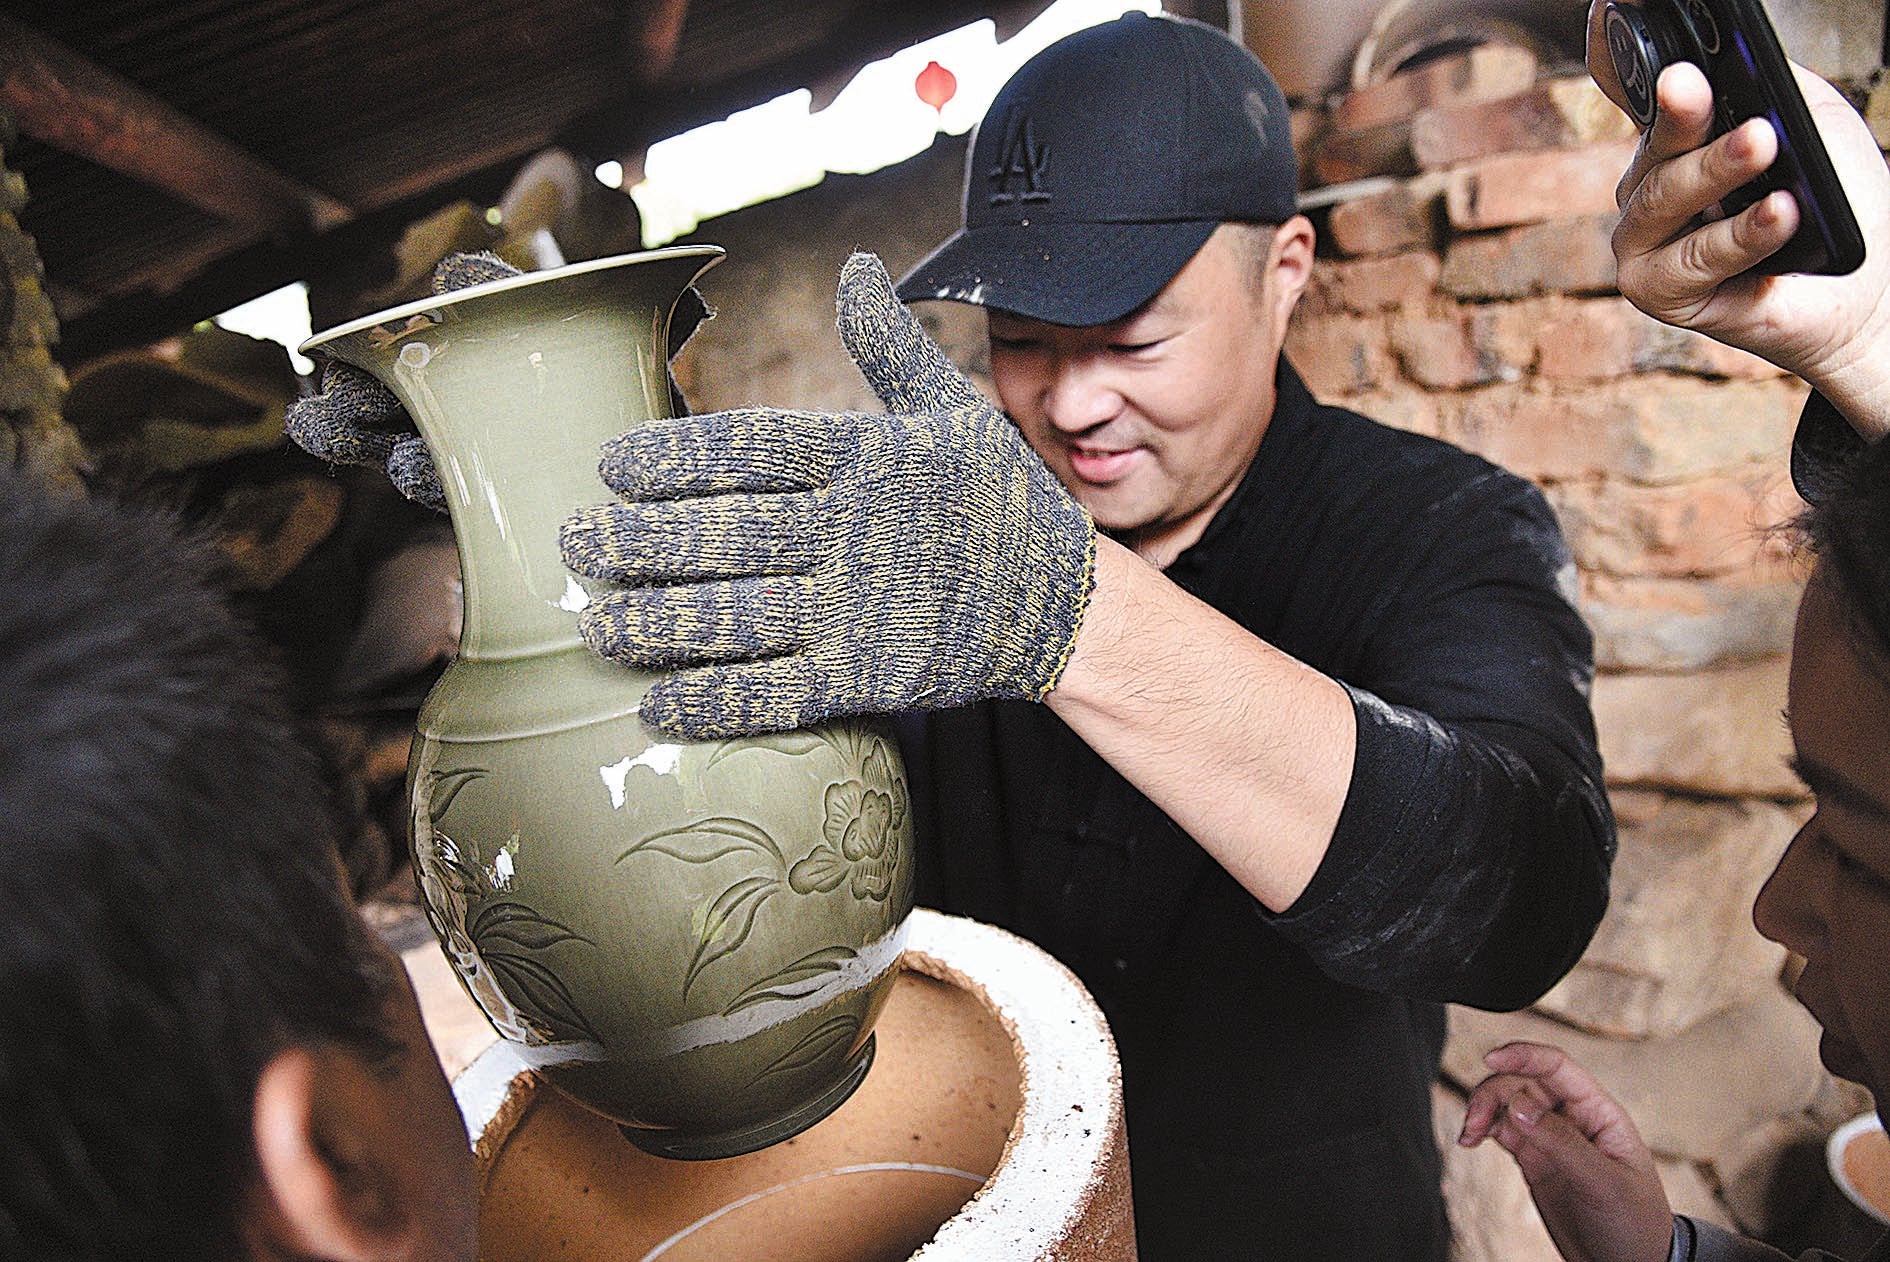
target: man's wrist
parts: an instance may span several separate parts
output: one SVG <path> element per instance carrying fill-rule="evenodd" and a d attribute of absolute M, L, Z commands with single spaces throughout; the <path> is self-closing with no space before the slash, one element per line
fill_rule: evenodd
<path fill-rule="evenodd" d="M 1068 655 L 1057 674 L 1054 686 L 1042 699 L 1056 709 L 1059 703 L 1079 703 L 1095 682 L 1111 677 L 1119 666 L 1124 629 L 1135 616 L 1124 607 L 1124 597 L 1129 586 L 1125 569 L 1145 565 L 1137 556 L 1100 533 L 1094 539 L 1090 576 L 1091 586 Z"/>
<path fill-rule="evenodd" d="M 1867 443 L 1874 443 L 1890 434 L 1890 354 L 1890 326 L 1879 332 L 1861 331 L 1847 341 L 1839 357 L 1843 362 L 1820 368 L 1808 368 L 1800 374 L 1818 393 L 1822 394 Z"/>

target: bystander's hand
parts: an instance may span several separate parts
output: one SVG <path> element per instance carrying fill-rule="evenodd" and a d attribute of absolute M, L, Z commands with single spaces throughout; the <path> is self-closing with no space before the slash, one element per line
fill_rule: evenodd
<path fill-rule="evenodd" d="M 1817 386 L 1864 434 L 1874 439 L 1890 429 L 1890 361 L 1883 352 L 1890 330 L 1890 173 L 1867 125 L 1843 97 L 1820 78 L 1794 66 L 1798 81 L 1867 241 L 1865 263 L 1849 276 L 1761 275 L 1746 271 L 1786 243 L 1798 225 L 1799 209 L 1789 192 L 1775 192 L 1730 219 L 1716 215 L 1718 201 L 1772 165 L 1780 142 L 1768 121 L 1752 119 L 1711 143 L 1712 89 L 1699 68 L 1683 61 L 1667 67 L 1656 82 L 1658 113 L 1616 190 L 1622 216 L 1614 235 L 1619 290 L 1633 305 L 1663 322 L 1694 330 L 1765 358 Z M 1594 79 L 1617 104 L 1625 104 L 1601 27 L 1605 0 L 1592 0 L 1587 61 Z"/>
<path fill-rule="evenodd" d="M 1625 1110 L 1582 1068 L 1556 1047 L 1515 1041 L 1489 1052 L 1484 1063 L 1494 1072 L 1471 1093 L 1459 1144 L 1470 1148 L 1491 1137 L 1516 1159 L 1554 1243 L 1568 1262 L 1666 1262 L 1672 1241 L 1673 1218 L 1651 1154 Z"/>

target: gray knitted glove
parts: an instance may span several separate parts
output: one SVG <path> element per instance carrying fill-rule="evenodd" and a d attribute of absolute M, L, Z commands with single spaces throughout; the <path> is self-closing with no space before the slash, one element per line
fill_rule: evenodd
<path fill-rule="evenodd" d="M 958 373 L 898 300 L 878 258 L 857 252 L 841 272 L 838 325 L 846 348 L 890 411 L 889 415 L 748 409 L 649 423 L 605 443 L 600 475 L 623 500 L 578 511 L 563 526 L 563 558 L 578 574 L 627 585 L 596 598 L 579 619 L 584 638 L 599 655 L 631 666 L 667 670 L 642 701 L 645 722 L 688 738 L 707 739 L 804 726 L 836 715 L 956 706 L 989 697 L 1040 699 L 1057 684 L 1093 587 L 1095 526 L 1003 414 Z"/>
<path fill-rule="evenodd" d="M 446 509 L 445 496 L 430 454 L 395 394 L 369 374 L 344 363 L 330 362 L 324 370 L 321 393 L 295 402 L 285 414 L 285 428 L 297 446 L 333 464 L 383 465 L 393 483 L 406 497 L 442 513 Z M 431 287 L 436 295 L 487 281 L 521 274 L 519 270 L 492 253 L 450 255 L 436 267 Z"/>
<path fill-rule="evenodd" d="M 285 414 L 285 426 L 294 443 L 329 463 L 385 467 L 391 481 L 406 497 L 437 511 L 446 511 L 446 499 L 429 451 L 397 397 L 374 377 L 346 363 L 330 362 L 323 373 L 321 393 L 295 402 Z M 484 282 L 522 274 L 519 270 L 490 252 L 452 254 L 437 266 L 431 284 L 436 296 Z M 671 317 L 668 355 L 672 359 L 709 312 L 698 291 L 691 287 L 684 293 Z M 686 411 L 672 379 L 670 385 L 674 411 Z"/>

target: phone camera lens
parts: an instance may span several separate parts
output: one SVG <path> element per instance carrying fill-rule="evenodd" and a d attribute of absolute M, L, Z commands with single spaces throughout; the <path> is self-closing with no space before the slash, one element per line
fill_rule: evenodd
<path fill-rule="evenodd" d="M 1628 110 L 1642 128 L 1652 125 L 1656 112 L 1655 82 L 1663 66 L 1654 40 L 1640 9 L 1609 4 L 1605 16 L 1605 30 L 1608 50 L 1625 96 Z"/>
<path fill-rule="evenodd" d="M 1688 0 L 1687 16 L 1660 0 L 1648 5 L 1608 3 L 1605 12 L 1605 32 L 1609 53 L 1625 95 L 1628 111 L 1642 128 L 1651 126 L 1657 112 L 1655 89 L 1659 75 L 1666 66 L 1682 59 L 1705 66 L 1700 43 L 1705 36 L 1697 36 L 1692 26 L 1702 18 L 1691 10 L 1700 8 L 1713 43 L 1717 46 L 1718 31 L 1701 0 Z"/>

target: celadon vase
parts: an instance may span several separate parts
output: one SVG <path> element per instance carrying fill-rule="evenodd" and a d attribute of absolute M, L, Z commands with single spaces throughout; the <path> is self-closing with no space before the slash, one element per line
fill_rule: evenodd
<path fill-rule="evenodd" d="M 465 607 L 460 651 L 422 706 L 408 772 L 412 852 L 428 916 L 468 993 L 547 1081 L 618 1124 L 637 1146 L 661 1156 L 714 1159 L 754 1150 L 797 1133 L 838 1107 L 862 1081 L 873 1058 L 873 1024 L 894 983 L 913 891 L 908 790 L 897 750 L 883 724 L 865 719 L 728 742 L 682 742 L 643 725 L 637 703 L 654 677 L 598 659 L 581 642 L 575 617 L 599 589 L 562 566 L 558 527 L 573 509 L 611 499 L 596 470 L 603 440 L 671 410 L 665 359 L 670 312 L 681 293 L 723 255 L 719 247 L 680 247 L 602 259 L 495 281 L 367 316 L 309 339 L 304 351 L 353 364 L 390 386 L 414 418 L 441 475 L 462 565 Z"/>

